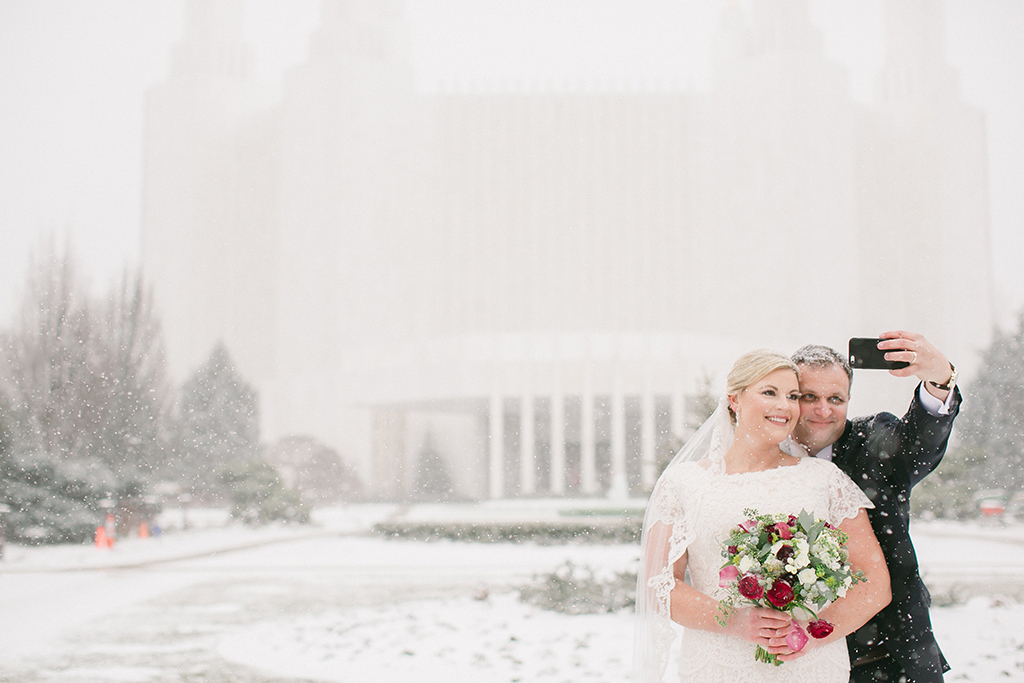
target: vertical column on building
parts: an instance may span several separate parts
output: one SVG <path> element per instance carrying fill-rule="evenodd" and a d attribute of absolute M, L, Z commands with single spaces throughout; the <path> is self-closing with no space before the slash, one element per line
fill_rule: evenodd
<path fill-rule="evenodd" d="M 406 462 L 406 414 L 400 411 L 381 409 L 375 409 L 372 414 L 372 484 L 376 494 L 384 498 L 396 499 L 406 496 L 409 492 L 411 478 L 408 474 L 416 470 L 410 468 Z"/>
<path fill-rule="evenodd" d="M 616 371 L 611 400 L 611 433 L 610 437 L 611 477 L 609 497 L 618 500 L 622 500 L 628 497 L 628 484 L 626 470 L 626 441 L 625 418 L 625 397 L 622 390 L 619 370 Z"/>
<path fill-rule="evenodd" d="M 655 483 L 656 473 L 656 410 L 654 396 L 648 376 L 641 399 L 641 473 L 642 483 L 645 490 L 651 489 Z"/>
<path fill-rule="evenodd" d="M 565 491 L 565 401 L 559 385 L 550 399 L 550 421 L 551 425 L 550 444 L 550 490 L 553 495 L 562 495 Z"/>
<path fill-rule="evenodd" d="M 536 465 L 535 428 L 535 403 L 533 395 L 528 391 L 522 395 L 520 402 L 520 491 L 525 495 L 530 495 L 536 492 Z"/>
<path fill-rule="evenodd" d="M 595 417 L 595 399 L 593 391 L 590 368 L 588 367 L 581 398 L 581 408 L 580 423 L 581 427 L 580 446 L 581 487 L 584 495 L 595 495 L 598 491 L 596 456 Z"/>
<path fill-rule="evenodd" d="M 671 420 L 671 436 L 681 439 L 685 437 L 684 431 L 685 423 L 685 400 L 681 390 L 677 390 L 672 393 L 671 400 Z"/>
<path fill-rule="evenodd" d="M 488 450 L 489 472 L 489 498 L 494 499 L 501 499 L 504 494 L 504 408 L 503 396 L 496 393 L 490 396 L 489 421 L 489 446 Z"/>

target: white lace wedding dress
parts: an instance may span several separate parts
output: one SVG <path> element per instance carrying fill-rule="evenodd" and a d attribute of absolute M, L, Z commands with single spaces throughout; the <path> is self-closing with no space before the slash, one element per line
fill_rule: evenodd
<path fill-rule="evenodd" d="M 681 463 L 673 472 L 656 504 L 664 507 L 664 520 L 671 524 L 671 564 L 685 549 L 692 586 L 713 597 L 719 590 L 718 572 L 724 561 L 721 552 L 723 544 L 736 524 L 746 519 L 745 509 L 752 508 L 763 514 L 783 513 L 796 514 L 802 509 L 837 526 L 871 504 L 861 490 L 832 463 L 804 456 L 797 464 L 759 472 L 736 474 L 709 471 L 696 462 Z M 684 628 L 678 655 L 679 681 L 689 683 L 846 683 L 849 678 L 849 663 L 846 644 L 843 639 L 812 650 L 802 658 L 776 666 L 754 660 L 754 643 L 722 634 Z M 649 577 L 656 592 L 660 612 L 667 603 L 669 584 L 663 570 L 660 576 Z"/>

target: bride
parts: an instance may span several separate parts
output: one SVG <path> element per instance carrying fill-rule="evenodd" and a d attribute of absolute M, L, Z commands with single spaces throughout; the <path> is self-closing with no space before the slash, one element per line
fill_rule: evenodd
<path fill-rule="evenodd" d="M 849 662 L 845 638 L 890 601 L 889 575 L 865 510 L 873 505 L 856 485 L 831 462 L 810 457 L 789 437 L 799 416 L 798 368 L 785 355 L 762 350 L 748 353 L 738 360 L 728 375 L 726 395 L 714 413 L 667 466 L 655 486 L 645 516 L 637 597 L 636 680 L 645 683 L 672 681 L 723 683 L 845 683 L 849 678 Z M 717 597 L 723 543 L 749 507 L 763 514 L 808 512 L 842 529 L 848 536 L 849 562 L 867 578 L 818 613 L 835 627 L 825 639 L 811 639 L 796 653 L 785 642 L 792 626 L 788 613 L 748 606 L 731 612 L 723 627 L 718 620 L 723 616 Z M 778 666 L 754 660 L 757 644 L 784 662 Z M 678 659 L 678 678 L 669 668 L 669 659 Z"/>

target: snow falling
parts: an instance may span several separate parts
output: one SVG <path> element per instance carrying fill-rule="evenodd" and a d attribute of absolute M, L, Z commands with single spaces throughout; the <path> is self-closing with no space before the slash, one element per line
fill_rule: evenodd
<path fill-rule="evenodd" d="M 939 642 L 952 667 L 946 681 L 1024 681 L 1024 347 L 1021 171 L 1020 8 L 997 0 L 893 2 L 530 0 L 355 0 L 177 0 L 157 5 L 96 0 L 88 5 L 0 2 L 0 78 L 14 94 L 0 111 L 0 207 L 0 448 L 0 683 L 610 682 L 628 680 L 632 656 L 631 580 L 638 564 L 637 521 L 659 470 L 716 405 L 725 367 L 750 347 L 831 343 L 899 326 L 922 332 L 957 363 L 965 403 L 943 463 L 913 490 L 913 531 Z M 851 415 L 903 408 L 914 383 L 858 373 Z"/>

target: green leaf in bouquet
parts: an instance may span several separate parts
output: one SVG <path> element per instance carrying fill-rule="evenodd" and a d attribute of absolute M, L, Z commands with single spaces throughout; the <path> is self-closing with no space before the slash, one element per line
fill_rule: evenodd
<path fill-rule="evenodd" d="M 808 531 L 807 543 L 812 547 L 825 527 L 825 521 L 821 520 L 812 526 Z"/>
<path fill-rule="evenodd" d="M 797 517 L 798 522 L 805 532 L 808 532 L 814 526 L 815 520 L 811 514 L 804 509 L 801 510 Z"/>

